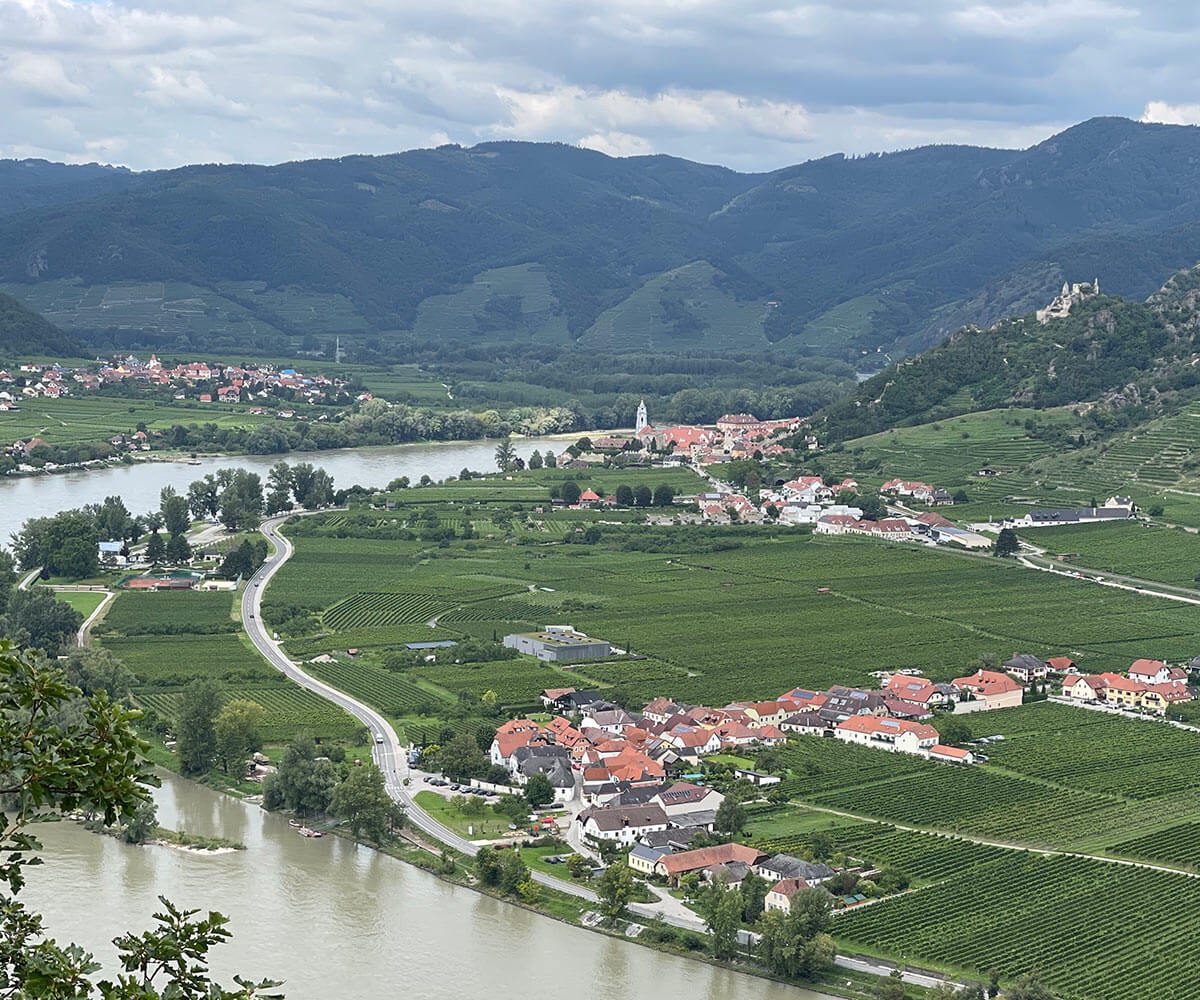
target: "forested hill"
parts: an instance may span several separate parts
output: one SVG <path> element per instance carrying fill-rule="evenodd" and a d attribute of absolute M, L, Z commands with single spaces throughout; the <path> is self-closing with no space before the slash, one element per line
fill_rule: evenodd
<path fill-rule="evenodd" d="M 79 353 L 79 344 L 41 316 L 29 310 L 11 296 L 0 293 L 0 358 L 34 355 L 66 356 Z"/>
<path fill-rule="evenodd" d="M 121 343 L 204 347 L 269 341 L 274 349 L 335 333 L 408 356 L 515 344 L 611 351 L 730 353 L 777 351 L 855 359 L 864 366 L 926 348 L 965 323 L 988 324 L 1048 300 L 1063 279 L 1098 276 L 1106 291 L 1144 298 L 1174 270 L 1200 260 L 1200 129 L 1094 118 L 1023 152 L 944 145 L 856 158 L 833 156 L 758 176 L 663 156 L 618 158 L 559 144 L 496 143 L 263 166 L 202 166 L 143 173 L 32 162 L 0 163 L 0 284 L 67 330 L 90 338 L 120 330 Z"/>
<path fill-rule="evenodd" d="M 1094 401 L 1118 423 L 1132 423 L 1171 408 L 1180 399 L 1194 398 L 1200 386 L 1200 271 L 1200 267 L 1177 273 L 1144 303 L 1100 294 L 1075 304 L 1068 315 L 1041 325 L 1033 314 L 1003 321 L 988 329 L 963 328 L 927 353 L 892 366 L 862 384 L 853 395 L 824 409 L 814 420 L 819 433 L 831 442 L 869 434 L 895 426 L 922 424 L 958 414 L 1015 404 L 1041 408 Z"/>

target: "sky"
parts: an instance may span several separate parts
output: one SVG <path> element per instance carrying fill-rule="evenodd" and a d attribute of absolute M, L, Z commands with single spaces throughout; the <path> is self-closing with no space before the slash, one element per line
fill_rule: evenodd
<path fill-rule="evenodd" d="M 964 0 L 835 0 L 829 4 L 744 0 L 159 0 L 0 0 L 0 157 L 112 163 L 145 170 L 199 162 L 275 162 L 500 139 L 560 141 L 620 156 L 665 153 L 749 171 L 767 170 L 835 152 L 866 153 L 940 142 L 1025 148 L 1078 121 L 1104 114 L 1179 124 L 1200 124 L 1200 76 L 1194 69 L 1200 38 L 1200 4 L 1181 2 L 1074 0 L 995 2 Z"/>

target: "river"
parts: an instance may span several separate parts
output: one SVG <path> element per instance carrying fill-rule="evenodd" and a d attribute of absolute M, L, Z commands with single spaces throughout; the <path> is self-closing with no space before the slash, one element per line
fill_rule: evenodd
<path fill-rule="evenodd" d="M 406 475 L 415 483 L 426 474 L 436 481 L 457 474 L 464 468 L 480 471 L 495 470 L 495 440 L 371 447 L 267 456 L 205 457 L 196 466 L 181 462 L 139 461 L 134 464 L 57 474 L 0 478 L 0 544 L 4 544 L 26 519 L 102 501 L 106 496 L 120 495 L 131 513 L 139 514 L 158 507 L 161 488 L 170 484 L 182 493 L 190 482 L 222 467 L 245 468 L 264 476 L 277 461 L 309 462 L 328 471 L 339 488 L 360 485 L 382 487 L 395 478 Z M 513 446 L 518 456 L 525 459 L 535 450 L 563 451 L 568 439 L 514 439 Z"/>
<path fill-rule="evenodd" d="M 282 817 L 167 773 L 156 796 L 161 824 L 205 835 L 222 835 L 245 843 L 248 850 L 205 857 L 165 847 L 133 847 L 65 822 L 36 829 L 46 848 L 46 864 L 27 870 L 28 884 L 21 897 L 45 918 L 50 935 L 85 945 L 112 972 L 115 952 L 109 940 L 119 931 L 147 928 L 161 893 L 181 907 L 221 911 L 231 918 L 232 940 L 212 952 L 214 973 L 229 986 L 233 974 L 283 979 L 288 1000 L 352 999 L 398 994 L 412 1000 L 489 1000 L 548 992 L 617 999 L 646 994 L 695 1000 L 823 1000 L 820 994 L 749 977 L 571 926 L 443 881 L 392 858 L 335 837 L 313 840 L 298 837 Z"/>
<path fill-rule="evenodd" d="M 235 974 L 283 979 L 288 1000 L 374 997 L 397 991 L 414 1000 L 494 1000 L 542 991 L 585 992 L 597 998 L 625 998 L 646 992 L 698 1000 L 820 1000 L 822 995 L 745 976 L 580 929 L 445 882 L 401 862 L 337 838 L 300 839 L 281 817 L 167 773 L 156 796 L 164 826 L 245 842 L 247 851 L 205 857 L 164 847 L 133 847 L 65 823 L 39 827 L 47 864 L 29 870 L 24 899 L 45 916 L 48 932 L 62 941 L 77 941 L 95 953 L 111 974 L 115 952 L 110 940 L 118 931 L 147 929 L 161 893 L 182 907 L 224 912 L 232 918 L 233 940 L 213 952 L 213 970 L 226 982 Z M 26 519 L 120 495 L 133 513 L 157 507 L 159 490 L 169 483 L 179 489 L 198 476 L 227 464 L 264 473 L 280 456 L 204 459 L 201 464 L 150 462 L 95 471 L 0 480 L 0 539 L 5 539 Z M 287 455 L 287 461 L 310 461 L 327 469 L 339 485 L 383 485 L 396 476 L 444 478 L 466 467 L 482 470 L 493 466 L 494 441 L 401 446 Z M 560 452 L 562 440 L 513 442 L 521 457 L 548 446 Z"/>

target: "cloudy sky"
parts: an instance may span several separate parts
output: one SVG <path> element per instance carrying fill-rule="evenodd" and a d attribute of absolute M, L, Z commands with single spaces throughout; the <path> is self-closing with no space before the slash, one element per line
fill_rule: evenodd
<path fill-rule="evenodd" d="M 1195 71 L 1200 15 L 1197 4 L 1148 0 L 833 0 L 829 4 L 750 0 L 150 0 L 0 0 L 0 156 L 117 163 L 141 169 L 200 162 L 268 162 L 503 138 L 564 141 L 619 155 L 663 152 L 748 170 L 768 169 L 837 151 L 866 153 L 939 141 L 1025 147 L 1094 114 L 1179 123 L 1200 122 L 1200 79 Z"/>

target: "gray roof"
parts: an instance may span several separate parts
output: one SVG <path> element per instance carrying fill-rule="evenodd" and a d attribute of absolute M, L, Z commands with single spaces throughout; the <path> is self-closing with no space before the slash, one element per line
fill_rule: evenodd
<path fill-rule="evenodd" d="M 809 862 L 786 854 L 776 854 L 760 864 L 759 868 L 780 874 L 781 878 L 799 878 L 807 881 L 822 880 L 831 877 L 834 873 L 833 869 L 822 863 Z"/>
<path fill-rule="evenodd" d="M 578 815 L 581 825 L 591 818 L 601 830 L 611 831 L 629 827 L 636 828 L 667 824 L 666 813 L 656 803 L 646 805 L 607 807 L 591 807 Z"/>
<path fill-rule="evenodd" d="M 530 757 L 519 764 L 519 772 L 526 777 L 530 777 L 537 773 L 544 774 L 549 780 L 551 785 L 556 788 L 574 788 L 575 779 L 569 761 L 559 758 L 550 758 Z"/>
<path fill-rule="evenodd" d="M 647 803 L 663 790 L 665 786 L 661 784 L 639 785 L 633 785 L 627 782 L 623 782 L 618 785 L 619 790 L 618 794 L 611 804 L 630 805 L 638 805 Z"/>
<path fill-rule="evenodd" d="M 651 831 L 642 835 L 640 842 L 648 847 L 668 847 L 678 850 L 688 850 L 692 841 L 700 831 L 700 827 L 690 827 L 683 829 L 670 829 L 658 831 Z"/>
<path fill-rule="evenodd" d="M 1048 664 L 1031 654 L 1015 654 L 1012 658 L 1003 664 L 1003 667 L 1027 670 L 1038 670 L 1045 669 Z"/>
<path fill-rule="evenodd" d="M 697 810 L 684 813 L 680 813 L 670 817 L 670 821 L 673 826 L 681 828 L 691 828 L 695 829 L 711 827 L 715 822 L 716 810 Z"/>
<path fill-rule="evenodd" d="M 652 864 L 656 863 L 661 857 L 672 854 L 672 849 L 670 846 L 652 847 L 642 843 L 638 843 L 629 852 L 630 857 L 636 857 Z"/>

